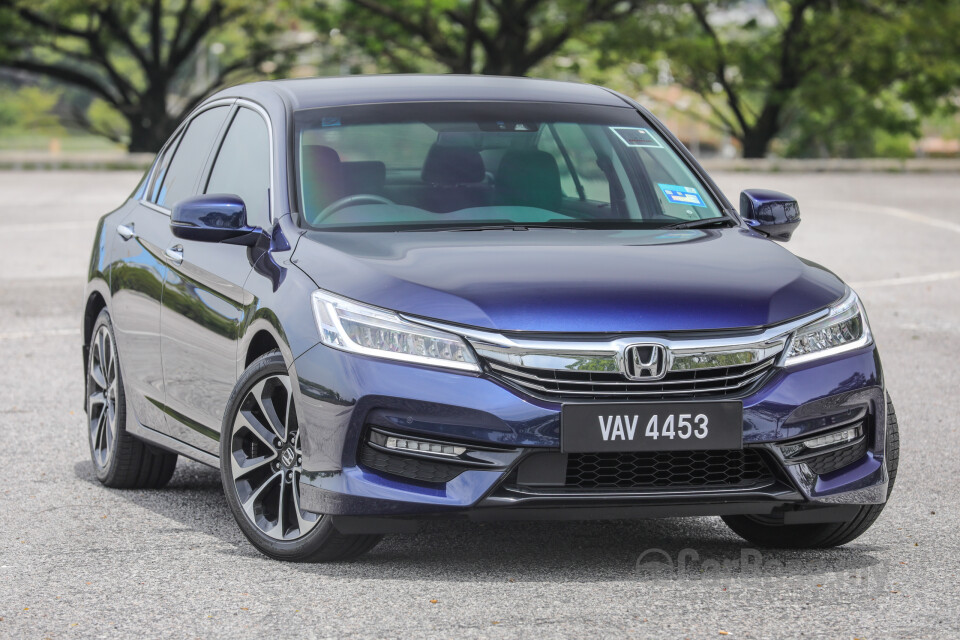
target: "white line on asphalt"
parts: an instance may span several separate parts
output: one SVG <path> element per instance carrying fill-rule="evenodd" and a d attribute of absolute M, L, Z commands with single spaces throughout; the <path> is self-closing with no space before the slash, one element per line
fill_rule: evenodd
<path fill-rule="evenodd" d="M 43 231 L 84 230 L 94 231 L 97 224 L 97 220 L 86 222 L 73 221 L 65 222 L 55 222 L 37 223 L 0 225 L 0 232 L 14 232 L 18 233 Z"/>
<path fill-rule="evenodd" d="M 920 214 L 904 209 L 879 205 L 873 205 L 865 203 L 843 202 L 830 202 L 827 206 L 852 212 L 865 213 L 878 213 L 916 222 L 958 233 L 960 233 L 960 224 Z"/>
<path fill-rule="evenodd" d="M 935 282 L 960 278 L 960 271 L 951 271 L 915 276 L 909 276 L 853 283 L 850 286 L 856 289 L 871 287 L 878 287 L 895 286 Z"/>
<path fill-rule="evenodd" d="M 32 331 L 27 331 L 0 333 L 0 340 L 26 339 L 43 336 L 62 336 L 79 334 L 79 329 L 67 329 L 56 329 Z"/>

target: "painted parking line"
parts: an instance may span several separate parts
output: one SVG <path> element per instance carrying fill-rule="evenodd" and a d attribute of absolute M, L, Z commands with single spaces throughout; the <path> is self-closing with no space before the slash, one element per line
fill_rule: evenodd
<path fill-rule="evenodd" d="M 956 279 L 960 278 L 960 271 L 951 271 L 923 275 L 899 277 L 869 281 L 856 282 L 850 283 L 850 286 L 855 289 L 875 287 L 885 287 L 929 283 Z"/>
<path fill-rule="evenodd" d="M 35 223 L 0 225 L 0 232 L 12 232 L 17 233 L 32 232 L 55 231 L 80 230 L 95 230 L 97 225 L 97 220 L 85 222 L 74 221 L 58 222 Z"/>
<path fill-rule="evenodd" d="M 0 333 L 0 341 L 4 340 L 27 339 L 38 337 L 51 336 L 58 336 L 77 335 L 80 333 L 79 329 L 71 329 L 63 328 L 61 329 L 56 329 L 29 331 L 21 331 Z"/>
<path fill-rule="evenodd" d="M 826 206 L 836 209 L 856 213 L 873 214 L 877 213 L 950 231 L 956 233 L 960 233 L 960 224 L 938 218 L 932 217 L 901 208 L 852 202 L 843 202 L 831 201 Z"/>

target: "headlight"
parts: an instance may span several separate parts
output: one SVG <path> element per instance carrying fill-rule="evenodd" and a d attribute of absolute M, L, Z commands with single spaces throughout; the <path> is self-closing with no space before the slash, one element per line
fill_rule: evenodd
<path fill-rule="evenodd" d="M 798 329 L 791 338 L 786 349 L 786 356 L 783 362 L 784 366 L 794 365 L 856 349 L 871 344 L 872 336 L 865 312 L 856 294 L 852 290 L 841 302 L 831 308 L 828 316 Z"/>
<path fill-rule="evenodd" d="M 312 293 L 312 300 L 321 340 L 327 346 L 354 353 L 409 362 L 468 371 L 480 371 L 479 366 L 473 353 L 461 338 L 455 335 L 407 321 L 394 312 L 366 305 L 320 290 Z"/>

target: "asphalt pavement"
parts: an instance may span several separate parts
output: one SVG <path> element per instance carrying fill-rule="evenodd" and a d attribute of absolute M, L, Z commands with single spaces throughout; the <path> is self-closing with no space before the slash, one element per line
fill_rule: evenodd
<path fill-rule="evenodd" d="M 0 172 L 0 579 L 0 638 L 91 637 L 533 637 L 750 638 L 807 637 L 852 638 L 955 636 L 960 629 L 960 507 L 958 503 L 960 400 L 960 174 L 717 174 L 716 179 L 734 202 L 743 187 L 780 189 L 799 198 L 803 221 L 788 248 L 830 268 L 858 289 L 869 313 L 900 420 L 902 451 L 896 490 L 881 517 L 865 535 L 842 549 L 777 553 L 753 548 L 712 518 L 582 523 L 441 524 L 416 534 L 390 536 L 361 560 L 342 564 L 292 565 L 263 558 L 243 539 L 224 502 L 217 471 L 182 459 L 168 488 L 154 492 L 103 489 L 93 476 L 84 432 L 79 324 L 83 282 L 96 220 L 132 192 L 140 175 L 128 172 Z"/>

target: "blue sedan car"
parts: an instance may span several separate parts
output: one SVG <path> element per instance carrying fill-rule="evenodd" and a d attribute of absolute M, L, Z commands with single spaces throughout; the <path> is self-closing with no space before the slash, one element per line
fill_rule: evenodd
<path fill-rule="evenodd" d="M 227 502 L 245 536 L 264 554 L 291 562 L 347 559 L 371 549 L 386 532 L 410 531 L 429 519 L 610 519 L 718 515 L 737 533 L 757 545 L 797 548 L 841 545 L 861 535 L 877 519 L 893 487 L 898 461 L 898 427 L 864 309 L 856 294 L 830 271 L 782 249 L 800 221 L 797 203 L 784 194 L 756 189 L 741 193 L 738 213 L 679 141 L 636 101 L 601 87 L 530 79 L 479 77 L 384 76 L 262 82 L 234 87 L 208 98 L 178 127 L 130 199 L 100 221 L 90 263 L 83 326 L 88 436 L 96 476 L 108 487 L 161 487 L 170 479 L 179 455 L 219 468 Z"/>

